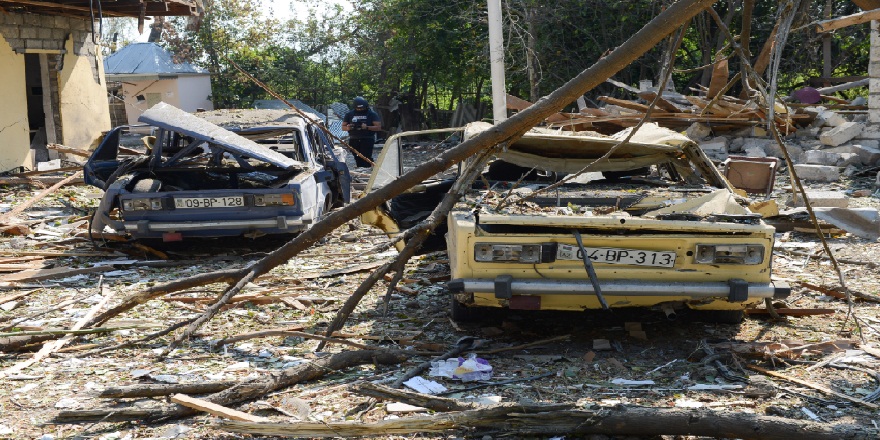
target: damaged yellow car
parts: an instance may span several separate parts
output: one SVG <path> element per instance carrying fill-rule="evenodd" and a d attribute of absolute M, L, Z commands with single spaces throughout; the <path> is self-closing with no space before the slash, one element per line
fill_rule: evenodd
<path fill-rule="evenodd" d="M 452 317 L 457 320 L 470 320 L 488 308 L 539 310 L 573 310 L 645 307 L 661 310 L 670 318 L 685 309 L 700 311 L 703 319 L 719 322 L 740 322 L 746 309 L 768 299 L 786 298 L 791 291 L 785 283 L 770 279 L 774 229 L 747 208 L 747 200 L 735 194 L 732 187 L 693 141 L 681 134 L 647 123 L 626 141 L 628 130 L 609 137 L 594 132 L 569 132 L 534 128 L 499 153 L 448 217 L 446 230 L 435 233 L 438 242 L 444 234 L 451 272 Z M 387 139 L 365 191 L 374 191 L 438 153 L 491 127 L 485 123 L 474 123 L 460 129 L 401 133 Z M 457 176 L 457 169 L 449 169 L 361 217 L 392 236 L 424 219 L 438 204 Z"/>

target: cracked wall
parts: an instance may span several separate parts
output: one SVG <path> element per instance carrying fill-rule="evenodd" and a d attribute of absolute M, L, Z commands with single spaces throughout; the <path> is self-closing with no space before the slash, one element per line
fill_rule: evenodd
<path fill-rule="evenodd" d="M 110 128 L 109 108 L 100 49 L 92 40 L 92 24 L 89 20 L 72 17 L 29 14 L 0 13 L 0 62 L 4 66 L 0 74 L 0 90 L 5 102 L 0 111 L 0 129 L 0 172 L 22 167 L 34 169 L 36 160 L 45 160 L 45 154 L 36 155 L 31 147 L 29 125 L 34 126 L 36 121 L 28 121 L 25 55 L 45 57 L 47 62 L 43 71 L 47 78 L 52 104 L 46 124 L 54 123 L 54 135 L 48 137 L 69 147 L 86 148 L 92 146 L 102 133 Z M 35 146 L 37 152 L 45 151 L 45 147 Z"/>
<path fill-rule="evenodd" d="M 22 166 L 30 168 L 33 166 L 33 154 L 30 148 L 29 129 L 27 115 L 27 99 L 25 85 L 25 62 L 23 56 L 15 54 L 10 46 L 4 42 L 0 42 L 0 64 L 3 68 L 0 72 L 0 96 L 3 96 L 3 104 L 0 108 L 0 173 Z"/>

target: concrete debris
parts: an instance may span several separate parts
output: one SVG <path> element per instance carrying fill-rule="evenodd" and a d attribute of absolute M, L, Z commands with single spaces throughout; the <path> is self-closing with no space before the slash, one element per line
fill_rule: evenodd
<path fill-rule="evenodd" d="M 809 181 L 830 182 L 834 182 L 840 179 L 840 170 L 835 166 L 800 164 L 795 164 L 794 167 L 796 172 L 801 179 Z"/>
<path fill-rule="evenodd" d="M 838 146 L 853 139 L 863 131 L 865 124 L 856 122 L 846 122 L 825 132 L 820 135 L 819 139 L 823 144 L 833 146 Z"/>
<path fill-rule="evenodd" d="M 820 191 L 807 191 L 806 193 L 812 207 L 826 207 L 845 208 L 849 206 L 849 198 L 843 192 L 837 191 Z M 803 200 L 799 198 L 794 199 L 794 206 L 799 207 L 804 206 Z"/>
<path fill-rule="evenodd" d="M 689 138 L 697 142 L 707 138 L 712 134 L 712 129 L 708 126 L 704 124 L 697 122 L 688 127 L 685 133 Z"/>
<path fill-rule="evenodd" d="M 876 208 L 816 208 L 814 211 L 817 218 L 823 222 L 829 223 L 858 237 L 874 241 L 880 240 L 880 214 Z"/>
<path fill-rule="evenodd" d="M 709 141 L 703 142 L 699 144 L 701 149 L 711 158 L 717 160 L 722 161 L 726 159 L 728 154 L 728 146 L 729 142 L 727 138 L 723 137 L 719 137 Z"/>

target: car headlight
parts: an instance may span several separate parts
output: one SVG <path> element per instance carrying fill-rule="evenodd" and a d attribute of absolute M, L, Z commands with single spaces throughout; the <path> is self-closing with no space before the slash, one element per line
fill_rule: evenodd
<path fill-rule="evenodd" d="M 162 198 L 138 198 L 134 199 L 127 199 L 122 201 L 122 207 L 124 211 L 162 210 L 163 208 Z"/>
<path fill-rule="evenodd" d="M 695 262 L 703 264 L 734 264 L 755 265 L 763 262 L 765 250 L 763 245 L 707 245 L 701 244 L 696 246 L 695 255 Z"/>
<path fill-rule="evenodd" d="M 294 194 L 290 193 L 284 194 L 274 194 L 254 195 L 254 206 L 296 206 L 296 198 Z"/>
<path fill-rule="evenodd" d="M 474 249 L 474 259 L 478 262 L 501 262 L 528 263 L 530 264 L 551 262 L 555 260 L 556 248 L 556 243 L 534 244 L 513 244 L 491 243 L 476 243 Z"/>

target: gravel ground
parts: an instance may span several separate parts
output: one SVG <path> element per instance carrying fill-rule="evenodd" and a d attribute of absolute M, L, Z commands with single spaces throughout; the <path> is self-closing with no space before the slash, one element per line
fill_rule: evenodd
<path fill-rule="evenodd" d="M 880 359 L 860 349 L 876 343 L 880 324 L 877 301 L 846 301 L 833 296 L 839 278 L 829 262 L 797 254 L 820 250 L 816 235 L 794 231 L 778 233 L 774 276 L 791 281 L 794 291 L 784 305 L 800 309 L 830 309 L 833 313 L 774 321 L 761 314 L 751 314 L 740 326 L 696 322 L 683 316 L 672 322 L 660 313 L 643 310 L 572 313 L 510 313 L 494 321 L 453 325 L 448 316 L 449 299 L 441 280 L 449 273 L 445 253 L 435 253 L 410 261 L 402 288 L 391 293 L 387 313 L 383 304 L 387 284 L 381 281 L 363 300 L 342 331 L 346 339 L 369 346 L 443 353 L 466 335 L 483 341 L 473 352 L 493 367 L 492 379 L 484 387 L 422 374 L 454 391 L 450 398 L 491 398 L 505 402 L 571 403 L 580 408 L 613 407 L 620 404 L 658 408 L 702 408 L 718 411 L 778 416 L 793 420 L 855 425 L 879 433 L 877 410 L 842 398 L 864 399 L 880 387 L 877 376 Z M 155 408 L 167 405 L 166 398 L 104 399 L 96 395 L 107 387 L 132 384 L 237 381 L 259 376 L 353 348 L 335 343 L 316 354 L 317 340 L 299 337 L 265 337 L 212 348 L 213 340 L 269 328 L 300 328 L 307 333 L 323 333 L 341 305 L 369 273 L 326 274 L 328 270 L 371 266 L 394 257 L 395 253 L 373 251 L 387 239 L 378 231 L 353 221 L 297 257 L 250 284 L 242 295 L 299 295 L 299 302 L 239 302 L 212 319 L 189 341 L 165 357 L 159 357 L 172 337 L 161 337 L 133 347 L 97 353 L 92 350 L 133 341 L 199 314 L 208 302 L 152 300 L 103 325 L 114 332 L 74 337 L 62 351 L 0 382 L 0 438 L 251 438 L 219 429 L 214 416 L 200 415 L 152 423 L 142 421 L 53 424 L 57 411 L 109 407 Z M 1 265 L 34 257 L 38 267 L 86 268 L 112 260 L 120 260 L 111 271 L 14 284 L 5 282 L 0 297 L 27 292 L 22 298 L 1 305 L 0 326 L 24 330 L 70 327 L 108 294 L 111 305 L 154 284 L 216 270 L 244 267 L 272 250 L 281 240 L 204 242 L 168 249 L 170 258 L 159 267 L 136 248 L 114 244 L 97 253 L 81 232 L 86 212 L 98 203 L 89 187 L 67 187 L 41 201 L 27 216 L 35 222 L 31 236 L 0 238 Z M 333 372 L 234 408 L 277 421 L 373 422 L 416 414 L 394 412 L 392 403 L 357 394 L 348 387 L 362 381 L 389 382 L 431 356 L 417 356 L 395 366 L 367 365 Z M 876 262 L 880 260 L 880 244 L 842 233 L 827 239 L 842 269 L 849 290 L 880 297 Z M 379 438 L 452 438 L 459 436 L 523 438 L 500 428 L 492 432 L 388 435 Z M 2 206 L 13 206 L 33 196 L 32 188 L 6 188 L 2 195 Z M 204 298 L 216 296 L 225 286 L 211 285 L 169 295 L 175 297 Z M 851 191 L 870 187 L 873 178 L 868 176 L 818 188 Z M 0 354 L 0 368 L 5 369 L 30 357 L 33 353 Z M 878 207 L 877 197 L 852 198 L 852 205 Z M 781 200 L 788 182 L 781 175 L 774 198 Z M 758 373 L 753 366 L 769 369 L 783 377 Z M 752 378 L 748 384 L 734 380 L 739 376 Z M 55 256 L 51 253 L 80 254 L 94 256 Z M 841 394 L 818 390 L 811 383 Z"/>

